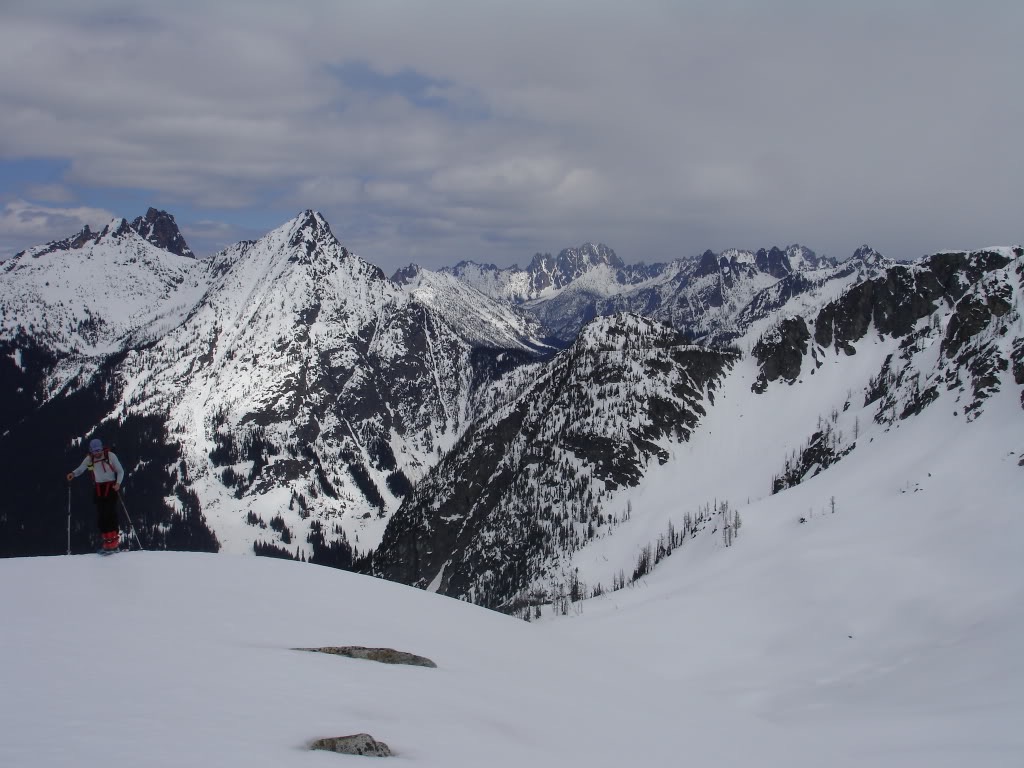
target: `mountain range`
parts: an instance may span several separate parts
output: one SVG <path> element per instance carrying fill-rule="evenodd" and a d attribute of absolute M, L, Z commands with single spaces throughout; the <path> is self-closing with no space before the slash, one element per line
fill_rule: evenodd
<path fill-rule="evenodd" d="M 1020 310 L 1024 281 L 1024 249 L 1018 246 L 942 252 L 906 264 L 889 260 L 865 246 L 840 263 L 801 246 L 725 251 L 653 265 L 626 265 L 608 246 L 589 244 L 535 257 L 525 270 L 464 262 L 436 272 L 412 265 L 390 277 L 343 246 L 321 215 L 308 210 L 259 239 L 236 244 L 206 260 L 195 258 L 170 215 L 150 208 L 148 214 L 27 250 L 0 265 L 0 457 L 21 470 L 0 511 L 0 555 L 63 553 L 70 508 L 72 550 L 88 549 L 93 527 L 85 483 L 66 489 L 62 480 L 94 434 L 113 444 L 129 471 L 124 499 L 145 548 L 253 552 L 361 570 L 526 617 L 540 604 L 566 605 L 634 583 L 672 552 L 703 536 L 732 544 L 750 504 L 817 479 L 823 507 L 835 504 L 827 484 L 830 466 L 873 450 L 893 430 L 916 431 L 926 414 L 945 413 L 943 439 L 954 441 L 973 431 L 992 402 L 1013 398 L 1012 418 L 1024 419 L 1024 342 Z M 674 504 L 649 504 L 652 493 L 675 487 Z M 908 483 L 920 475 L 913 455 L 906 455 Z"/>

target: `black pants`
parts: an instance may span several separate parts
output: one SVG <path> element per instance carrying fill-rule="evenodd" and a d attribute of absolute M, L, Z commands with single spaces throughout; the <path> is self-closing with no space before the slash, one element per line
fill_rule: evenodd
<path fill-rule="evenodd" d="M 105 488 L 97 483 L 95 501 L 97 512 L 97 524 L 101 533 L 109 533 L 118 531 L 118 516 L 117 512 L 118 494 L 109 485 Z"/>

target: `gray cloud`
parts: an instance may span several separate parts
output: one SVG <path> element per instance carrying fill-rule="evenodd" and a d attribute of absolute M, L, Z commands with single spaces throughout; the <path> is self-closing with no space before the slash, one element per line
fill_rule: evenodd
<path fill-rule="evenodd" d="M 1024 112 L 1018 79 L 1024 63 L 1018 39 L 1024 8 L 1011 2 L 882 4 L 640 2 L 481 3 L 445 1 L 434 3 L 181 3 L 15 3 L 0 11 L 0 64 L 20 76 L 0 81 L 0 157 L 70 158 L 67 182 L 78 187 L 141 189 L 194 210 L 268 209 L 267 230 L 288 210 L 321 208 L 346 244 L 386 269 L 414 259 L 430 266 L 470 258 L 508 263 L 589 239 L 605 241 L 628 260 L 662 260 L 712 249 L 803 242 L 820 251 L 844 257 L 865 240 L 892 256 L 911 257 L 934 249 L 1019 242 L 1023 154 L 1017 134 Z"/>

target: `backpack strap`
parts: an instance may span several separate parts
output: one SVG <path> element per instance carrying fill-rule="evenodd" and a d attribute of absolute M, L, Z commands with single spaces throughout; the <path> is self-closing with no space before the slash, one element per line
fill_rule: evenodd
<path fill-rule="evenodd" d="M 116 472 L 112 464 L 109 459 L 109 448 L 104 447 L 104 457 L 102 463 L 106 465 L 107 470 L 116 476 Z"/>
<path fill-rule="evenodd" d="M 99 460 L 98 464 L 105 465 L 107 470 L 116 476 L 116 471 L 109 459 L 109 448 L 104 447 L 103 452 L 103 458 Z M 91 460 L 87 467 L 88 470 L 92 471 L 95 476 L 96 466 L 96 460 L 92 459 L 92 454 L 91 451 L 89 455 Z"/>

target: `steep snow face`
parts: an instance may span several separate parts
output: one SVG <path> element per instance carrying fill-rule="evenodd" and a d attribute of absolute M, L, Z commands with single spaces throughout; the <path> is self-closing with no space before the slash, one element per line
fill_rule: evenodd
<path fill-rule="evenodd" d="M 86 357 L 104 355 L 153 340 L 180 322 L 206 289 L 206 263 L 170 253 L 142 239 L 123 219 L 114 221 L 94 238 L 87 238 L 72 250 L 42 246 L 22 253 L 0 265 L 0 332 L 6 341 L 22 333 L 59 354 Z"/>
<path fill-rule="evenodd" d="M 451 268 L 446 268 L 441 271 L 451 274 L 482 293 L 494 299 L 515 303 L 520 303 L 530 298 L 531 285 L 529 273 L 516 266 L 502 269 L 492 265 L 479 264 L 469 261 L 463 261 Z"/>
<path fill-rule="evenodd" d="M 135 388 L 145 383 L 146 397 L 153 398 L 161 388 L 157 381 L 167 388 L 161 406 L 180 405 L 178 381 L 184 379 L 192 384 L 201 379 L 221 402 L 203 404 L 227 407 L 226 417 L 236 419 L 275 407 L 287 412 L 287 401 L 296 394 L 297 379 L 310 354 L 342 347 L 351 354 L 351 340 L 378 314 L 380 306 L 398 299 L 401 293 L 376 270 L 340 246 L 321 217 L 308 212 L 254 243 L 239 243 L 211 261 L 212 284 L 184 324 L 159 342 L 152 355 L 137 354 L 140 380 L 126 389 L 125 400 L 132 400 Z"/>
<path fill-rule="evenodd" d="M 470 283 L 445 272 L 436 272 L 415 266 L 400 272 L 396 277 L 410 295 L 420 304 L 429 307 L 473 346 L 530 351 L 546 349 L 541 328 L 537 321 L 508 303 L 494 299 L 473 287 Z"/>

